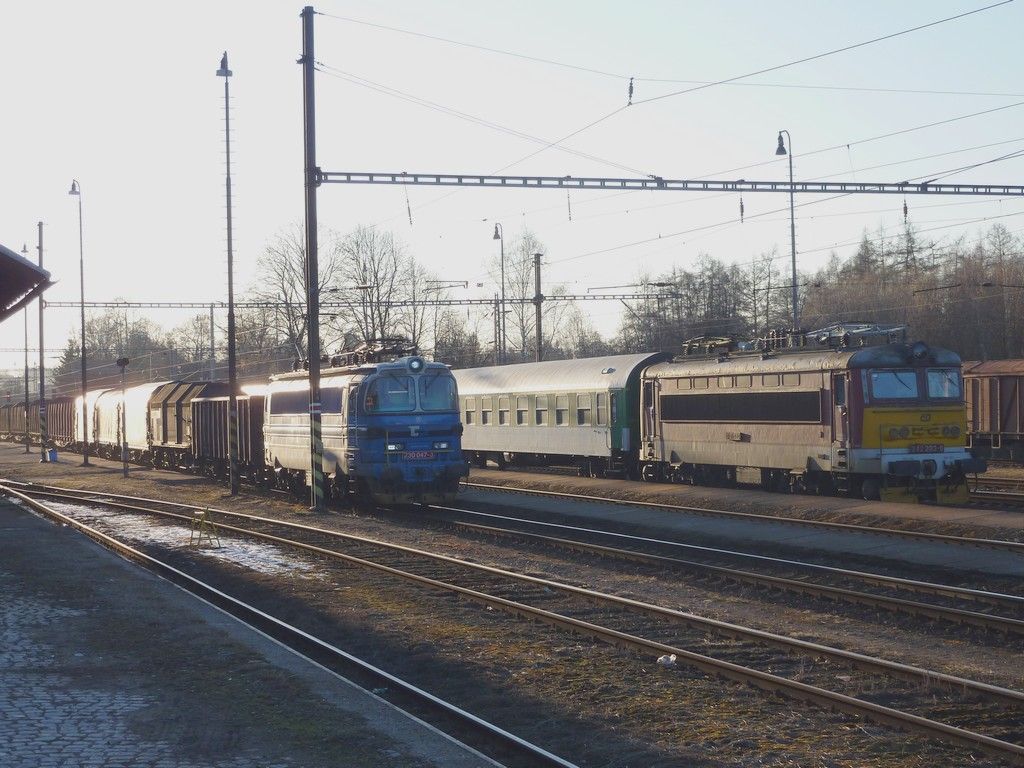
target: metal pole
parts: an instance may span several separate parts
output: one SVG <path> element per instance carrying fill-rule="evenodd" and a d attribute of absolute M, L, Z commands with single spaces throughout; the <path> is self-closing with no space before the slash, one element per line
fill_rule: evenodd
<path fill-rule="evenodd" d="M 506 319 L 505 315 L 506 309 L 505 282 L 505 263 L 503 233 L 503 228 L 499 222 L 496 227 L 499 234 L 500 250 L 501 294 L 499 320 L 500 342 L 500 347 L 499 364 L 502 365 L 507 362 L 507 348 Z"/>
<path fill-rule="evenodd" d="M 543 359 L 542 338 L 542 305 L 544 298 L 541 292 L 541 253 L 534 253 L 535 280 L 535 295 L 534 299 L 535 309 L 536 341 L 536 361 L 540 363 Z"/>
<path fill-rule="evenodd" d="M 46 409 L 45 386 L 44 323 L 44 303 L 40 294 L 39 303 L 39 331 L 38 335 L 39 351 L 39 407 L 40 429 L 40 462 L 47 461 L 48 430 Z M 38 221 L 38 264 L 41 270 L 43 267 L 43 221 Z"/>
<path fill-rule="evenodd" d="M 227 320 L 229 400 L 228 405 L 228 446 L 230 495 L 235 496 L 239 492 L 237 414 L 236 334 L 233 287 L 233 242 L 230 144 L 229 79 L 232 73 L 228 66 L 227 52 L 225 51 L 217 75 L 224 78 L 226 168 L 225 186 L 226 198 L 227 254 L 228 282 L 228 316 Z M 214 377 L 215 354 L 214 339 L 213 308 L 211 304 L 211 379 Z"/>
<path fill-rule="evenodd" d="M 796 264 L 795 229 L 795 211 L 793 185 L 793 150 L 791 136 L 787 129 L 780 132 L 786 134 L 788 142 L 790 193 L 789 191 L 790 205 L 791 233 L 791 276 L 792 280 L 791 295 L 793 318 L 793 331 L 799 330 L 798 287 Z"/>
<path fill-rule="evenodd" d="M 82 449 L 83 457 L 82 466 L 90 466 L 89 457 L 89 445 L 87 391 L 86 329 L 85 316 L 84 281 L 84 250 L 83 237 L 82 198 L 80 184 L 74 179 L 70 193 L 78 197 L 80 256 L 81 325 L 81 382 L 82 410 L 82 431 L 83 445 Z"/>
<path fill-rule="evenodd" d="M 313 23 L 315 11 L 311 5 L 302 9 L 303 31 L 303 49 L 301 62 L 303 71 L 305 182 L 306 273 L 308 346 L 310 397 L 309 403 L 311 470 L 311 509 L 315 512 L 323 512 L 324 504 L 323 448 L 321 431 L 319 314 L 316 189 L 319 184 L 319 170 L 316 165 L 315 148 L 314 46 Z"/>
<path fill-rule="evenodd" d="M 499 296 L 495 294 L 494 301 L 494 338 L 495 364 L 500 366 L 500 310 L 501 306 Z"/>
<path fill-rule="evenodd" d="M 125 395 L 126 383 L 126 368 L 130 361 L 128 357 L 126 356 L 117 359 L 116 364 L 121 370 L 121 393 L 120 416 L 121 456 L 123 468 L 123 478 L 128 479 L 128 450 L 126 430 L 126 414 L 127 404 Z"/>
<path fill-rule="evenodd" d="M 28 343 L 28 320 L 27 307 L 23 310 L 24 322 L 24 395 L 25 399 L 24 404 L 25 432 L 25 454 L 31 453 L 31 444 L 29 430 L 29 417 L 30 413 L 29 392 L 29 366 Z"/>
<path fill-rule="evenodd" d="M 208 372 L 210 380 L 214 380 L 215 370 L 215 366 L 214 362 L 215 356 L 215 344 L 214 337 L 215 333 L 214 324 L 214 305 L 210 303 L 209 310 L 209 353 Z"/>

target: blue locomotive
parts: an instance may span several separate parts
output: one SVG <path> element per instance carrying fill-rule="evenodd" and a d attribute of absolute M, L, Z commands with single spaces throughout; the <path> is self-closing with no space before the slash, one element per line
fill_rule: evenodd
<path fill-rule="evenodd" d="M 460 479 L 469 473 L 461 452 L 461 428 L 456 381 L 447 366 L 412 355 L 385 362 L 336 357 L 321 375 L 323 466 L 332 498 L 343 499 L 353 496 L 386 504 L 443 503 L 455 497 Z M 273 377 L 266 393 L 263 430 L 265 465 L 275 484 L 301 494 L 308 484 L 309 453 L 308 372 L 297 371 Z"/>

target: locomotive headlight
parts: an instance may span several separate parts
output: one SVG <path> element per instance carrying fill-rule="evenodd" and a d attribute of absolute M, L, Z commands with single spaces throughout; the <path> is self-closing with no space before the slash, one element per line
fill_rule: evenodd
<path fill-rule="evenodd" d="M 433 448 L 437 450 L 445 450 L 449 448 L 449 442 L 445 441 L 439 441 L 433 443 Z"/>
<path fill-rule="evenodd" d="M 401 443 L 386 443 L 386 451 L 401 451 L 404 449 L 404 445 Z"/>

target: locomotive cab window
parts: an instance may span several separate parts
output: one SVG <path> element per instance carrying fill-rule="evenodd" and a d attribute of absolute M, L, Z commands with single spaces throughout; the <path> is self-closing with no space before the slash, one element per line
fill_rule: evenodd
<path fill-rule="evenodd" d="M 429 374 L 419 377 L 419 393 L 420 407 L 425 411 L 437 412 L 442 411 L 457 411 L 457 394 L 455 378 L 446 374 Z"/>
<path fill-rule="evenodd" d="M 902 369 L 898 370 L 875 370 L 869 371 L 869 377 L 873 399 L 878 400 L 913 399 L 918 398 L 917 374 L 913 369 Z"/>
<path fill-rule="evenodd" d="M 928 369 L 926 374 L 928 397 L 934 399 L 941 399 L 960 400 L 962 396 L 961 375 L 960 370 L 954 369 Z"/>
<path fill-rule="evenodd" d="M 404 375 L 384 374 L 370 381 L 367 387 L 364 403 L 366 411 L 370 413 L 394 413 L 409 412 L 415 409 L 415 383 L 412 377 Z"/>

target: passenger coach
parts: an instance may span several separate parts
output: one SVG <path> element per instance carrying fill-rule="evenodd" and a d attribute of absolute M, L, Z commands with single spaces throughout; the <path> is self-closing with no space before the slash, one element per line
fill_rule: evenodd
<path fill-rule="evenodd" d="M 641 370 L 646 366 L 670 357 L 666 354 L 640 354 L 528 363 L 454 371 L 459 387 L 461 412 L 465 429 L 463 447 L 465 456 L 482 468 L 491 459 L 501 468 L 507 463 L 527 464 L 574 463 L 584 475 L 600 476 L 610 472 L 622 475 L 635 470 L 638 441 L 638 395 Z"/>

